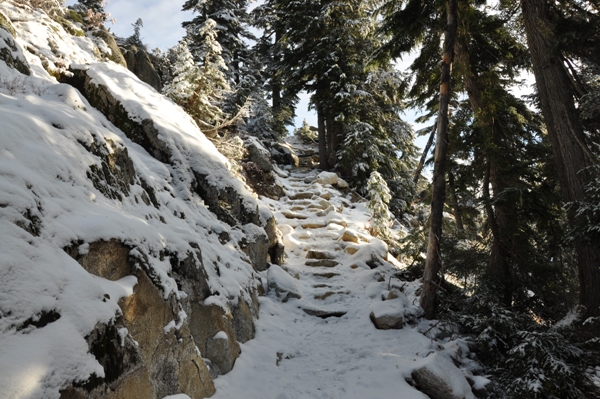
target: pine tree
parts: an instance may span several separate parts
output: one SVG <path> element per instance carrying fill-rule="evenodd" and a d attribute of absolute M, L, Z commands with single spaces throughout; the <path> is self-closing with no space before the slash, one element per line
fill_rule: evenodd
<path fill-rule="evenodd" d="M 557 48 L 560 42 L 559 32 L 556 21 L 560 19 L 558 10 L 545 0 L 521 0 L 524 24 L 541 106 L 553 150 L 564 199 L 567 202 L 585 201 L 585 186 L 591 179 L 589 167 L 598 163 L 597 158 L 591 151 L 575 105 L 576 91 L 566 66 L 564 54 Z M 574 244 L 577 253 L 580 281 L 580 304 L 585 307 L 584 317 L 600 316 L 600 248 L 596 245 L 591 245 L 582 240 Z M 578 225 L 577 214 L 572 210 L 567 214 L 572 227 Z"/>
<path fill-rule="evenodd" d="M 138 18 L 135 23 L 132 24 L 134 31 L 132 35 L 128 38 L 126 40 L 129 45 L 133 45 L 140 48 L 145 48 L 145 46 L 141 38 L 141 28 L 144 26 L 141 18 Z"/>
<path fill-rule="evenodd" d="M 391 231 L 389 227 L 391 223 L 391 219 L 388 205 L 391 199 L 391 194 L 387 184 L 379 172 L 373 170 L 367 182 L 368 201 L 367 206 L 371 213 L 371 220 L 370 231 L 372 235 L 385 240 L 391 238 Z"/>
<path fill-rule="evenodd" d="M 240 82 L 243 74 L 239 65 L 248 64 L 249 51 L 243 39 L 253 38 L 247 27 L 249 18 L 246 8 L 247 0 L 187 0 L 183 6 L 183 11 L 192 11 L 197 15 L 190 21 L 183 22 L 183 26 L 186 30 L 190 49 L 196 61 L 202 64 L 204 61 L 205 41 L 216 41 L 219 45 L 224 65 L 221 71 L 226 75 L 229 85 L 233 87 Z M 206 28 L 208 21 L 215 21 L 210 29 Z"/>
<path fill-rule="evenodd" d="M 176 47 L 174 51 L 173 80 L 163 88 L 163 92 L 181 106 L 197 121 L 204 132 L 212 133 L 216 127 L 225 117 L 219 105 L 224 97 L 224 92 L 230 89 L 220 68 L 224 66 L 220 53 L 220 47 L 214 39 L 215 35 L 211 30 L 214 26 L 214 21 L 209 20 L 205 26 L 207 41 L 203 50 L 204 62 L 201 68 L 196 64 L 185 40 L 181 41 Z"/>

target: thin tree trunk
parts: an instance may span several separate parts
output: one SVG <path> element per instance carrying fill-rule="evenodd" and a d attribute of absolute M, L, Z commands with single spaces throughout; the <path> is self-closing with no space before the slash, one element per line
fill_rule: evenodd
<path fill-rule="evenodd" d="M 453 209 L 453 214 L 455 218 L 455 221 L 457 229 L 460 233 L 464 233 L 464 227 L 461 213 L 457 198 L 455 184 L 454 175 L 450 170 L 448 173 L 448 187 L 450 191 L 450 204 Z"/>
<path fill-rule="evenodd" d="M 437 121 L 436 121 L 425 147 L 421 158 L 417 167 L 413 181 L 416 185 L 421 175 L 421 172 L 424 166 L 424 163 L 431 147 L 432 146 L 436 131 L 437 131 L 437 125 L 438 127 Z"/>
<path fill-rule="evenodd" d="M 547 128 L 557 166 L 558 175 L 564 200 L 568 202 L 584 200 L 585 195 L 584 186 L 589 178 L 586 168 L 595 162 L 586 144 L 586 139 L 575 109 L 572 84 L 564 66 L 562 57 L 555 48 L 558 42 L 555 34 L 556 30 L 547 0 L 522 0 L 522 8 L 528 45 L 541 104 L 541 108 Z M 575 245 L 579 271 L 580 293 L 579 303 L 585 307 L 584 317 L 600 316 L 600 245 L 593 245 L 579 240 Z M 577 222 L 575 212 L 569 211 L 568 216 L 571 227 L 575 226 Z"/>
<path fill-rule="evenodd" d="M 434 317 L 437 305 L 437 290 L 440 283 L 441 256 L 440 245 L 442 230 L 443 210 L 445 199 L 445 175 L 448 139 L 449 113 L 449 104 L 451 96 L 451 89 L 450 82 L 457 28 L 457 0 L 448 0 L 447 7 L 447 23 L 444 40 L 444 51 L 442 55 L 442 69 L 440 91 L 440 102 L 434 162 L 432 203 L 431 207 L 430 226 L 425 269 L 423 279 L 423 286 L 420 303 L 425 312 L 425 317 L 429 319 Z"/>

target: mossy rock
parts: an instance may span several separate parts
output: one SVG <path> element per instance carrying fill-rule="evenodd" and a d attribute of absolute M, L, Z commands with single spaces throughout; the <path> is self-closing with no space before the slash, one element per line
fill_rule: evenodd
<path fill-rule="evenodd" d="M 10 21 L 4 14 L 0 12 L 0 28 L 4 29 L 14 37 L 16 36 L 16 32 L 15 29 Z"/>
<path fill-rule="evenodd" d="M 83 27 L 85 24 L 83 17 L 76 11 L 72 9 L 67 9 L 64 15 L 65 19 L 66 19 L 75 23 L 80 23 Z"/>
<path fill-rule="evenodd" d="M 127 64 L 122 54 L 120 49 L 111 33 L 103 29 L 98 29 L 100 30 L 95 30 L 92 34 L 97 37 L 103 40 L 111 50 L 111 54 L 104 54 L 106 57 L 114 62 L 123 66 L 127 69 Z"/>
<path fill-rule="evenodd" d="M 0 60 L 3 60 L 9 67 L 13 68 L 26 75 L 30 75 L 30 69 L 25 59 L 14 40 L 14 35 L 10 34 L 10 30 L 6 30 L 6 33 L 0 30 L 0 42 L 4 42 L 5 46 L 0 46 Z M 0 12 L 0 22 L 3 16 Z M 9 22 L 9 27 L 12 27 Z M 3 24 L 2 27 L 6 29 Z"/>
<path fill-rule="evenodd" d="M 68 10 L 65 14 L 66 18 L 60 18 L 60 24 L 67 32 L 73 36 L 84 37 L 86 33 L 75 24 L 78 23 L 84 24 L 81 18 L 78 13 L 72 10 Z M 76 21 L 70 17 L 66 17 L 70 13 L 72 13 L 79 17 L 80 21 Z"/>

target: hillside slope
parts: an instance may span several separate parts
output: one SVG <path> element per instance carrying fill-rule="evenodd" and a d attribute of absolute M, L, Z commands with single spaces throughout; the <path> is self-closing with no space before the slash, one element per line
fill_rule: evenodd
<path fill-rule="evenodd" d="M 0 11 L 5 18 L 0 33 L 0 114 L 2 137 L 0 144 L 0 223 L 1 247 L 0 277 L 0 390 L 6 398 L 131 397 L 127 392 L 142 392 L 153 398 L 183 392 L 193 397 L 205 397 L 214 393 L 213 378 L 230 370 L 239 353 L 239 344 L 253 337 L 259 284 L 256 271 L 266 268 L 269 246 L 277 239 L 273 215 L 229 172 L 227 160 L 208 141 L 185 112 L 122 67 L 103 58 L 110 49 L 98 37 L 73 36 L 42 12 L 2 1 Z M 74 86 L 57 82 L 78 78 L 78 70 L 97 91 L 85 93 L 98 109 Z"/>

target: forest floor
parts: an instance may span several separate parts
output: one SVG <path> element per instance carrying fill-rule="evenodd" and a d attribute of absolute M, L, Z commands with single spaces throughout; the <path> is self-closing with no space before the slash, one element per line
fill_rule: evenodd
<path fill-rule="evenodd" d="M 281 267 L 274 265 L 262 276 L 268 294 L 260 298 L 260 314 L 256 324 L 256 338 L 242 345 L 242 353 L 231 372 L 216 379 L 215 399 L 236 398 L 261 398 L 284 399 L 320 398 L 369 399 L 397 397 L 405 399 L 428 398 L 405 381 L 429 353 L 443 348 L 420 332 L 430 329 L 430 322 L 418 319 L 418 299 L 415 294 L 421 283 L 403 281 L 396 277 L 402 265 L 387 255 L 387 248 L 383 242 L 371 236 L 366 228 L 370 217 L 365 202 L 342 192 L 330 185 L 316 183 L 317 171 L 296 169 L 281 174 L 280 182 L 288 195 L 277 201 L 263 199 L 274 211 L 286 245 L 286 262 Z M 369 316 L 373 314 L 402 314 L 405 320 L 403 329 L 377 330 Z M 390 290 L 395 291 L 400 297 L 387 301 Z M 380 267 L 372 267 L 378 258 Z"/>

